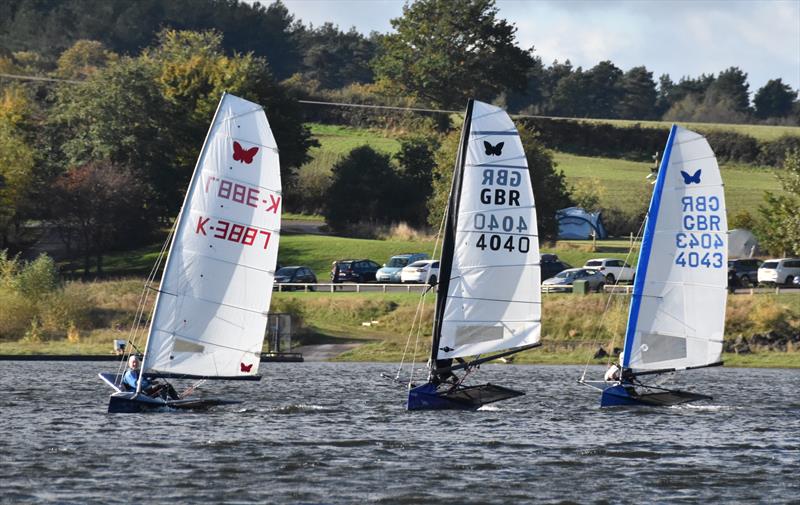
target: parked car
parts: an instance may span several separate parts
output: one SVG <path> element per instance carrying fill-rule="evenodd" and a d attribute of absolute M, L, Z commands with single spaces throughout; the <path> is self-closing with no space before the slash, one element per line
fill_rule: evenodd
<path fill-rule="evenodd" d="M 571 289 L 574 281 L 579 280 L 584 280 L 589 282 L 589 289 L 593 289 L 600 292 L 607 281 L 605 275 L 597 270 L 582 268 L 571 268 L 558 273 L 553 277 L 542 282 L 542 286 L 547 290 L 552 291 L 564 290 L 565 291 Z"/>
<path fill-rule="evenodd" d="M 367 259 L 359 259 L 357 260 L 341 260 L 334 262 L 331 273 L 331 281 L 335 283 L 342 282 L 349 282 L 364 283 L 374 281 L 376 272 L 381 266 L 374 261 Z"/>
<path fill-rule="evenodd" d="M 757 259 L 734 259 L 728 261 L 729 274 L 732 271 L 737 280 L 735 280 L 729 276 L 729 285 L 733 282 L 735 287 L 749 287 L 757 283 L 758 274 L 758 270 L 762 262 Z"/>
<path fill-rule="evenodd" d="M 777 284 L 792 285 L 793 281 L 800 276 L 800 258 L 784 258 L 780 259 L 770 259 L 763 262 L 758 270 L 758 275 L 757 279 L 759 284 Z"/>
<path fill-rule="evenodd" d="M 392 256 L 388 262 L 376 272 L 376 281 L 382 283 L 401 282 L 401 270 L 410 264 L 420 260 L 429 259 L 428 255 L 424 253 L 413 253 L 409 254 L 403 254 Z"/>
<path fill-rule="evenodd" d="M 290 284 L 317 284 L 317 278 L 310 268 L 303 266 L 289 266 L 287 267 L 282 267 L 275 272 L 274 281 L 275 283 Z M 286 291 L 296 289 L 304 289 L 303 287 L 295 286 L 283 286 L 279 289 Z M 277 290 L 279 286 L 275 285 L 273 289 Z M 313 287 L 309 289 L 313 290 Z"/>
<path fill-rule="evenodd" d="M 546 253 L 540 256 L 541 281 L 551 278 L 560 272 L 573 267 L 569 264 L 558 259 L 558 255 Z"/>
<path fill-rule="evenodd" d="M 407 266 L 402 269 L 400 278 L 402 283 L 426 283 L 431 285 L 435 285 L 438 279 L 439 273 L 439 260 L 421 260 L 413 263 Z"/>
<path fill-rule="evenodd" d="M 584 268 L 594 269 L 602 273 L 605 277 L 607 284 L 612 284 L 618 281 L 632 282 L 635 274 L 635 270 L 622 260 L 611 258 L 600 258 L 588 260 L 585 264 Z"/>

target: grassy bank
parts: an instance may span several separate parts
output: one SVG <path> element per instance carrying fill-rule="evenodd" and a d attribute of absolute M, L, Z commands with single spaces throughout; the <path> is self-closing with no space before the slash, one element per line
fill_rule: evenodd
<path fill-rule="evenodd" d="M 340 356 L 340 360 L 367 361 L 398 361 L 405 354 L 410 359 L 416 345 L 416 360 L 424 360 L 428 353 L 434 300 L 432 296 L 425 297 L 420 305 L 421 295 L 414 293 L 274 293 L 271 311 L 293 313 L 296 333 L 295 344 L 310 344 L 360 342 L 364 344 Z M 4 311 L 0 326 L 5 330 L 0 345 L 0 354 L 105 354 L 112 350 L 112 340 L 127 338 L 142 290 L 142 279 L 123 279 L 98 282 L 69 282 L 60 294 L 52 294 L 47 300 L 50 315 L 38 317 L 37 330 L 32 332 L 30 320 L 12 318 L 32 317 L 19 307 L 13 314 Z M 620 345 L 626 322 L 629 296 L 617 295 L 610 299 L 605 295 L 589 295 L 549 294 L 543 298 L 543 347 L 519 354 L 516 363 L 560 363 L 583 364 L 601 345 L 607 349 Z M 731 295 L 728 302 L 726 339 L 766 332 L 779 327 L 800 328 L 800 294 Z M 754 354 L 725 356 L 729 366 L 752 366 L 800 367 L 800 351 L 790 347 L 788 352 L 767 352 L 758 348 Z M 70 316 L 72 324 L 59 323 L 58 314 Z M 152 309 L 152 296 L 146 314 Z M 416 318 L 421 324 L 411 325 Z M 603 314 L 607 303 L 610 309 Z"/>

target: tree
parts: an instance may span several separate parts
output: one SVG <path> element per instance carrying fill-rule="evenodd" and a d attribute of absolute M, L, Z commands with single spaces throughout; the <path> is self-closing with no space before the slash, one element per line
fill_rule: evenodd
<path fill-rule="evenodd" d="M 0 94 L 0 247 L 4 248 L 9 246 L 9 232 L 12 226 L 20 224 L 22 209 L 26 202 L 36 166 L 35 152 L 33 147 L 26 137 L 24 126 L 33 105 L 20 87 L 13 85 L 2 90 Z"/>
<path fill-rule="evenodd" d="M 400 139 L 400 149 L 394 156 L 399 165 L 398 176 L 403 189 L 399 190 L 405 195 L 404 210 L 403 214 L 409 225 L 416 226 L 424 225 L 427 221 L 427 203 L 432 193 L 433 172 L 435 164 L 435 154 L 440 145 L 440 138 L 433 132 L 406 135 Z"/>
<path fill-rule="evenodd" d="M 165 30 L 159 34 L 159 44 L 146 52 L 142 58 L 155 68 L 155 78 L 164 97 L 172 105 L 171 109 L 175 115 L 172 119 L 173 127 L 180 140 L 177 160 L 181 166 L 180 188 L 185 187 L 209 125 L 223 92 L 229 92 L 264 106 L 277 143 L 280 149 L 282 175 L 285 185 L 291 184 L 297 168 L 309 160 L 308 149 L 317 143 L 303 124 L 300 110 L 295 102 L 273 78 L 265 60 L 249 54 L 229 56 L 224 53 L 222 35 L 214 31 L 200 32 Z"/>
<path fill-rule="evenodd" d="M 84 259 L 84 276 L 88 276 L 94 257 L 98 275 L 102 273 L 102 255 L 114 246 L 127 245 L 140 242 L 133 237 L 149 237 L 154 227 L 147 208 L 148 192 L 142 180 L 129 169 L 106 161 L 89 163 L 70 169 L 54 183 L 50 196 L 53 213 L 52 218 L 68 247 L 76 245 Z"/>
<path fill-rule="evenodd" d="M 798 93 L 792 90 L 790 86 L 782 82 L 781 78 L 770 80 L 761 88 L 756 93 L 754 99 L 755 111 L 755 115 L 762 119 L 773 117 L 785 117 L 791 114 L 793 101 L 797 99 Z"/>
<path fill-rule="evenodd" d="M 622 92 L 616 105 L 619 117 L 627 119 L 652 119 L 661 116 L 657 112 L 656 104 L 657 100 L 656 84 L 653 80 L 653 74 L 643 66 L 630 68 L 623 76 L 621 82 Z"/>
<path fill-rule="evenodd" d="M 622 83 L 623 79 L 623 72 L 610 61 L 602 61 L 585 73 L 588 83 L 589 98 L 586 102 L 588 108 L 583 114 L 589 117 L 600 118 L 617 118 L 618 105 L 623 95 Z"/>
<path fill-rule="evenodd" d="M 389 156 L 377 152 L 365 145 L 354 149 L 344 158 L 332 167 L 332 183 L 327 192 L 324 215 L 329 226 L 338 231 L 344 231 L 359 224 L 367 224 L 372 225 L 389 223 L 397 220 L 397 211 L 404 195 L 397 191 L 398 179 L 390 164 Z"/>
<path fill-rule="evenodd" d="M 181 125 L 174 120 L 181 117 L 181 112 L 165 99 L 156 83 L 157 69 L 147 60 L 126 57 L 91 75 L 82 86 L 64 85 L 58 89 L 55 105 L 48 121 L 52 131 L 61 145 L 61 153 L 52 154 L 62 166 L 82 166 L 94 161 L 107 160 L 116 166 L 135 167 L 138 178 L 152 187 L 157 195 L 153 204 L 164 217 L 178 209 L 186 183 L 179 185 L 179 181 L 185 180 L 190 169 L 180 166 L 178 153 L 187 149 L 178 142 L 177 132 Z"/>
<path fill-rule="evenodd" d="M 498 11 L 493 0 L 421 0 L 404 6 L 402 17 L 390 21 L 397 32 L 381 37 L 379 54 L 374 65 L 377 78 L 386 82 L 389 87 L 444 108 L 462 108 L 469 98 L 490 100 L 503 91 L 512 90 L 521 91 L 525 89 L 527 72 L 533 63 L 531 53 L 515 46 L 515 26 L 497 17 Z"/>
<path fill-rule="evenodd" d="M 778 256 L 790 256 L 800 254 L 800 198 L 796 195 L 800 195 L 800 150 L 795 149 L 787 152 L 781 170 L 778 174 L 778 178 L 785 193 L 777 195 L 767 191 L 764 196 L 764 202 L 758 209 L 761 217 L 755 231 L 763 248 L 773 255 Z"/>
<path fill-rule="evenodd" d="M 553 90 L 549 105 L 550 112 L 557 115 L 571 117 L 586 117 L 588 113 L 592 108 L 590 104 L 592 95 L 591 86 L 592 86 L 590 77 L 579 66 L 575 71 L 567 75 L 560 79 Z"/>
<path fill-rule="evenodd" d="M 353 83 L 367 83 L 373 81 L 373 73 L 370 63 L 376 53 L 377 45 L 376 38 L 366 38 L 352 27 L 348 32 L 343 32 L 331 23 L 325 23 L 320 27 L 296 32 L 295 37 L 302 49 L 303 57 L 302 61 L 304 78 L 318 81 L 322 89 L 338 89 Z"/>
<path fill-rule="evenodd" d="M 717 94 L 717 103 L 724 102 L 728 103 L 732 110 L 740 114 L 747 114 L 750 112 L 749 97 L 749 85 L 747 82 L 747 74 L 736 67 L 731 67 L 719 74 L 714 82 L 709 85 L 707 92 Z"/>
<path fill-rule="evenodd" d="M 119 57 L 114 53 L 107 50 L 101 42 L 88 40 L 79 40 L 71 47 L 62 53 L 58 60 L 57 76 L 68 79 L 83 79 L 97 71 L 99 69 L 107 66 L 109 62 L 116 61 Z"/>

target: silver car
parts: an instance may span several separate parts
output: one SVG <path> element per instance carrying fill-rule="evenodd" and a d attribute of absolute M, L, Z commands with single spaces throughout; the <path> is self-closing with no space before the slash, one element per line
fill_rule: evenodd
<path fill-rule="evenodd" d="M 573 282 L 577 280 L 584 280 L 588 282 L 588 288 L 601 292 L 606 282 L 605 276 L 600 272 L 596 270 L 583 268 L 573 268 L 565 270 L 542 282 L 543 291 L 568 291 L 572 289 Z"/>

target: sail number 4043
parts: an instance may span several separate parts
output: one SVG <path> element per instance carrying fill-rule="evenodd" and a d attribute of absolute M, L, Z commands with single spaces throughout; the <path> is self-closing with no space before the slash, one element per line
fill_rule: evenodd
<path fill-rule="evenodd" d="M 704 253 L 692 251 L 687 253 L 681 252 L 676 256 L 675 263 L 676 264 L 682 267 L 692 267 L 723 268 L 723 254 L 719 252 L 713 253 Z"/>

